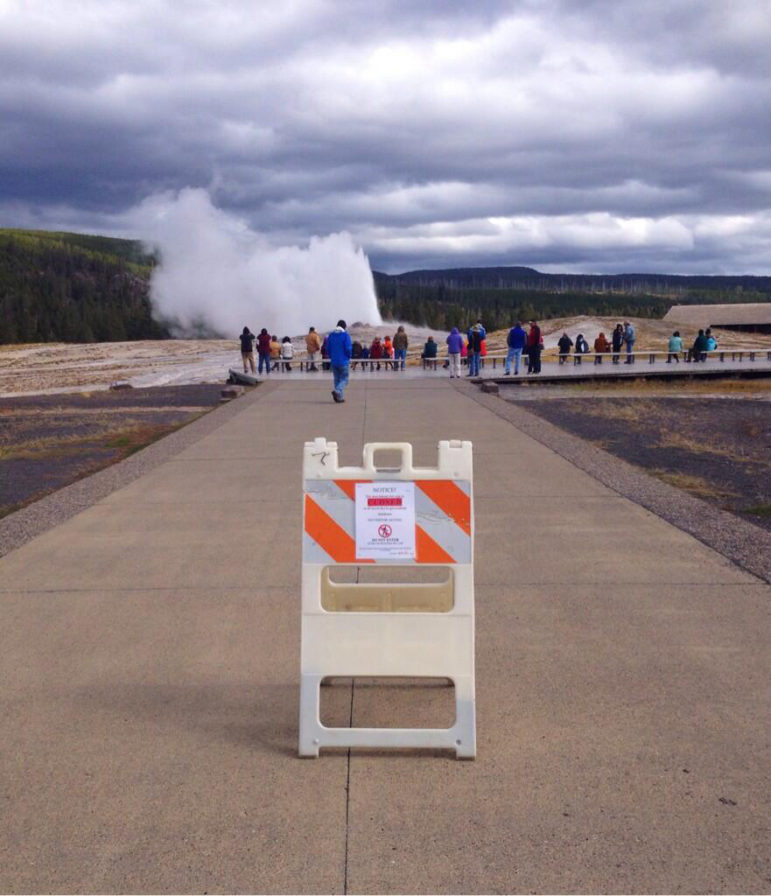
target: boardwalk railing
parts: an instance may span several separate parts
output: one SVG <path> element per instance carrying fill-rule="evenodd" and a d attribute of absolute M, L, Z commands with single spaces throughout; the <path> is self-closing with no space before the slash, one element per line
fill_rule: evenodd
<path fill-rule="evenodd" d="M 697 360 L 690 349 L 679 352 L 637 350 L 629 355 L 623 350 L 617 353 L 610 351 L 603 353 L 589 352 L 581 354 L 560 354 L 556 349 L 546 349 L 541 356 L 543 361 L 557 361 L 561 367 L 568 364 L 579 366 L 585 363 L 600 366 L 606 363 L 620 365 L 630 359 L 630 363 L 647 363 L 651 365 L 658 363 L 699 363 L 710 360 L 738 362 L 764 360 L 771 362 L 771 348 L 767 347 L 720 349 L 703 353 Z M 401 365 L 399 360 L 387 358 L 353 358 L 350 363 L 352 370 L 359 369 L 371 371 L 398 371 Z M 448 367 L 447 354 L 434 358 L 423 359 L 418 355 L 409 355 L 407 361 L 409 366 L 422 365 L 423 369 L 438 370 Z M 487 354 L 480 359 L 480 369 L 504 367 L 507 352 Z M 297 365 L 301 371 L 310 370 L 312 366 L 306 357 L 296 355 L 291 363 Z M 319 360 L 315 363 L 318 370 L 327 369 L 328 362 Z M 467 367 L 468 359 L 463 356 L 460 363 Z M 520 361 L 520 366 L 528 360 L 524 354 Z"/>

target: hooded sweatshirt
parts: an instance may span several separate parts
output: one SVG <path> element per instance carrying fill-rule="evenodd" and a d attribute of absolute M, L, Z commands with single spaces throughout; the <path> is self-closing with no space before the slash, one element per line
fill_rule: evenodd
<path fill-rule="evenodd" d="M 327 350 L 329 354 L 329 361 L 333 367 L 343 367 L 348 365 L 352 354 L 352 340 L 346 329 L 338 326 L 327 336 Z"/>
<path fill-rule="evenodd" d="M 523 328 L 517 325 L 509 330 L 507 338 L 507 344 L 509 348 L 517 350 L 518 348 L 520 350 L 524 348 L 526 343 L 526 334 Z"/>
<path fill-rule="evenodd" d="M 448 353 L 453 354 L 461 353 L 464 346 L 463 338 L 460 334 L 457 327 L 453 327 L 446 340 L 448 348 Z"/>

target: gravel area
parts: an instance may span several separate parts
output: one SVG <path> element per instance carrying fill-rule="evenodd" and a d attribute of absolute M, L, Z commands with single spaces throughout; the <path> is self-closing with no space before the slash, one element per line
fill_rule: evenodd
<path fill-rule="evenodd" d="M 771 583 L 771 535 L 759 526 L 651 476 L 630 463 L 544 419 L 522 404 L 510 402 L 498 396 L 484 393 L 474 385 L 462 381 L 455 386 L 470 397 L 623 496 L 638 503 L 720 553 L 731 561 L 764 581 Z"/>

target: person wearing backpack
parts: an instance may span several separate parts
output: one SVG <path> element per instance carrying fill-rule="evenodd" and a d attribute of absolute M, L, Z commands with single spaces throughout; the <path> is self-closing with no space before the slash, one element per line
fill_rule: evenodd
<path fill-rule="evenodd" d="M 516 325 L 510 329 L 507 338 L 508 351 L 505 363 L 505 375 L 511 375 L 511 363 L 514 359 L 514 374 L 518 376 L 522 353 L 526 343 L 526 334 L 522 326 L 521 321 L 517 321 Z"/>
<path fill-rule="evenodd" d="M 636 334 L 634 326 L 630 322 L 626 321 L 624 324 L 623 337 L 624 342 L 626 345 L 627 358 L 624 364 L 631 364 L 634 362 L 633 349 L 636 338 Z"/>

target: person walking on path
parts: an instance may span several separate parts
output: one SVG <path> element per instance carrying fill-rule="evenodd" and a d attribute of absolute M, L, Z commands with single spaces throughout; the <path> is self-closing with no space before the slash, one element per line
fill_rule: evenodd
<path fill-rule="evenodd" d="M 570 338 L 566 331 L 565 331 L 558 341 L 559 356 L 558 363 L 560 366 L 567 362 L 573 342 Z"/>
<path fill-rule="evenodd" d="M 247 366 L 249 366 L 253 375 L 255 372 L 254 341 L 256 337 L 249 331 L 248 327 L 245 326 L 240 337 L 242 361 L 245 375 L 248 371 Z"/>
<path fill-rule="evenodd" d="M 306 337 L 306 347 L 308 359 L 308 365 L 306 369 L 314 372 L 318 372 L 318 368 L 316 364 L 321 347 L 321 340 L 314 327 L 311 326 Z"/>
<path fill-rule="evenodd" d="M 626 346 L 627 360 L 623 363 L 628 364 L 632 364 L 634 361 L 633 350 L 636 339 L 636 334 L 634 326 L 629 321 L 624 322 L 623 339 Z"/>
<path fill-rule="evenodd" d="M 459 332 L 458 327 L 453 327 L 446 339 L 448 351 L 450 378 L 459 378 L 461 375 L 461 356 L 464 344 L 463 336 Z"/>
<path fill-rule="evenodd" d="M 351 338 L 347 331 L 346 321 L 341 319 L 334 330 L 327 336 L 327 346 L 333 378 L 334 387 L 331 394 L 336 403 L 345 402 L 343 391 L 348 382 L 350 361 L 352 354 L 352 343 Z"/>
<path fill-rule="evenodd" d="M 621 349 L 623 342 L 623 327 L 619 322 L 616 326 L 612 334 L 612 348 L 613 352 L 612 361 L 613 364 L 618 364 L 620 356 Z"/>
<path fill-rule="evenodd" d="M 505 363 L 505 375 L 511 375 L 511 362 L 514 361 L 514 374 L 518 376 L 522 352 L 526 343 L 527 334 L 525 332 L 519 320 L 516 325 L 510 329 L 507 338 L 508 351 Z"/>
<path fill-rule="evenodd" d="M 603 359 L 602 356 L 609 351 L 610 347 L 604 332 L 600 332 L 594 342 L 594 350 L 595 354 L 594 363 L 596 365 L 602 364 Z"/>
<path fill-rule="evenodd" d="M 541 330 L 536 321 L 532 319 L 527 337 L 526 346 L 528 350 L 528 374 L 532 373 L 537 374 L 541 374 L 541 353 L 543 349 L 543 343 Z"/>
<path fill-rule="evenodd" d="M 482 343 L 486 337 L 486 331 L 480 319 L 468 330 L 468 357 L 469 371 L 468 376 L 478 376 L 480 369 L 480 362 L 482 347 Z"/>
<path fill-rule="evenodd" d="M 271 339 L 266 328 L 262 328 L 257 338 L 258 360 L 258 373 L 262 374 L 264 363 L 266 376 L 270 374 L 270 345 Z"/>
<path fill-rule="evenodd" d="M 679 364 L 679 355 L 683 350 L 683 342 L 679 331 L 674 331 L 669 340 L 668 349 L 667 363 L 671 363 L 672 360 Z"/>
<path fill-rule="evenodd" d="M 408 346 L 408 338 L 403 325 L 399 325 L 396 333 L 393 338 L 393 345 L 395 356 L 395 360 L 394 367 L 404 370 L 406 362 L 406 354 Z"/>

